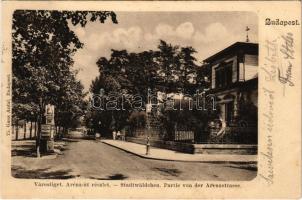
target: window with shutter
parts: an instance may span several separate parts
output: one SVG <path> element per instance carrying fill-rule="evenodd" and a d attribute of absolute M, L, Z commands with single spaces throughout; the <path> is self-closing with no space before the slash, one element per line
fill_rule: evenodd
<path fill-rule="evenodd" d="M 223 88 L 228 86 L 232 84 L 232 64 L 234 63 L 230 62 L 228 63 L 224 63 L 220 65 L 220 66 L 215 69 L 215 84 L 216 88 Z"/>

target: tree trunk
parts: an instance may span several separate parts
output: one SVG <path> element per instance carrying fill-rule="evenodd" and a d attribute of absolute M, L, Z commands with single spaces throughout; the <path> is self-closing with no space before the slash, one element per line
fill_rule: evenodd
<path fill-rule="evenodd" d="M 55 124 L 54 129 L 54 139 L 56 139 L 57 135 L 57 126 Z"/>
<path fill-rule="evenodd" d="M 15 126 L 12 122 L 12 128 L 11 126 L 12 134 L 13 135 L 15 135 Z"/>
<path fill-rule="evenodd" d="M 37 136 L 37 121 L 35 121 L 34 124 L 35 129 L 34 134 L 35 139 Z"/>
<path fill-rule="evenodd" d="M 40 101 L 39 105 L 39 109 L 40 109 L 37 116 L 38 118 L 37 117 L 38 125 L 38 130 L 37 132 L 36 143 L 37 156 L 38 158 L 42 155 L 40 154 L 41 152 L 41 125 L 43 122 L 43 120 L 45 108 L 44 102 L 42 97 L 40 97 L 39 100 Z"/>
<path fill-rule="evenodd" d="M 58 126 L 58 130 L 57 135 L 58 133 L 58 138 L 61 139 L 60 132 L 60 126 Z"/>
<path fill-rule="evenodd" d="M 40 150 L 41 138 L 41 131 L 42 115 L 44 114 L 39 114 L 38 121 L 38 128 L 36 140 L 36 145 L 37 155 L 38 159 L 41 155 L 40 156 L 40 152 L 41 148 Z"/>
<path fill-rule="evenodd" d="M 32 121 L 30 121 L 30 139 L 32 139 Z"/>
<path fill-rule="evenodd" d="M 26 130 L 27 132 L 26 127 L 27 123 L 25 119 L 24 121 L 24 138 L 23 138 L 25 141 L 26 137 Z"/>
<path fill-rule="evenodd" d="M 16 123 L 16 140 L 18 140 L 18 131 L 19 125 L 18 127 L 19 120 L 17 118 Z"/>

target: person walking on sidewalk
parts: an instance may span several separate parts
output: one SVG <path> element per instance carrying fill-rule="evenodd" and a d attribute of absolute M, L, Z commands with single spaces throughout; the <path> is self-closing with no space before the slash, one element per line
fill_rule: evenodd
<path fill-rule="evenodd" d="M 113 140 L 116 140 L 116 131 L 115 130 L 112 132 L 113 136 Z"/>
<path fill-rule="evenodd" d="M 120 140 L 121 140 L 121 134 L 119 130 L 117 133 L 117 139 Z"/>

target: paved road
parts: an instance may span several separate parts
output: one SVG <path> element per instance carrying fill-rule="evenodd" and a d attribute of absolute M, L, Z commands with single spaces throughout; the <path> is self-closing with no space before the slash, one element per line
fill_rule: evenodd
<path fill-rule="evenodd" d="M 12 174 L 16 177 L 23 178 L 89 178 L 103 180 L 143 179 L 172 180 L 250 180 L 254 178 L 257 172 L 254 169 L 244 165 L 219 164 L 203 163 L 197 163 L 166 161 L 153 160 L 141 158 L 121 150 L 93 140 L 80 140 L 72 142 L 68 142 L 63 154 L 54 159 L 38 159 L 26 156 L 13 156 Z"/>

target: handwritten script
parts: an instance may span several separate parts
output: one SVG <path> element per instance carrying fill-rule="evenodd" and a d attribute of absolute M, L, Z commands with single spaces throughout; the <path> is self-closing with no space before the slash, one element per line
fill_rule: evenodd
<path fill-rule="evenodd" d="M 294 43 L 293 34 L 291 33 L 287 33 L 286 35 L 282 35 L 281 38 L 281 43 L 280 51 L 282 56 L 280 64 L 278 70 L 278 79 L 281 84 L 283 84 L 283 96 L 285 96 L 286 85 L 287 86 L 292 87 L 294 86 L 294 82 L 292 80 L 292 67 L 293 69 L 292 60 L 294 60 L 295 59 L 294 54 Z"/>
<path fill-rule="evenodd" d="M 275 90 L 281 86 L 283 90 L 283 96 L 287 95 L 286 94 L 286 89 L 290 87 L 294 87 L 295 85 L 293 74 L 295 54 L 294 47 L 295 46 L 293 33 L 287 31 L 287 33 L 280 35 L 275 38 L 266 40 L 264 46 L 265 53 L 264 54 L 264 65 L 260 68 L 263 72 L 265 84 L 260 90 L 263 95 L 264 107 L 261 112 L 263 128 L 262 133 L 264 136 L 265 140 L 263 140 L 264 144 L 264 148 L 259 154 L 261 171 L 259 171 L 259 175 L 268 185 L 272 185 L 274 182 L 275 173 L 274 168 L 274 156 L 273 152 L 274 136 L 275 129 L 274 127 L 276 119 L 275 118 L 274 107 L 275 107 L 278 90 Z"/>

